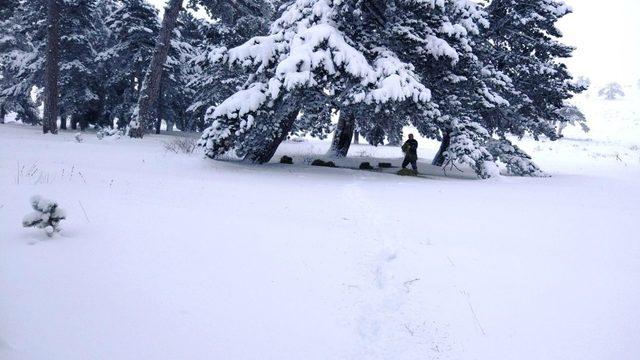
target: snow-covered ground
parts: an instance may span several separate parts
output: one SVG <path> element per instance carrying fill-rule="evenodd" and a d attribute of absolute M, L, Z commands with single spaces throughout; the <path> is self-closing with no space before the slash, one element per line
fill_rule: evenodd
<path fill-rule="evenodd" d="M 299 164 L 327 151 L 326 141 L 288 142 L 277 153 L 295 155 L 298 165 L 249 166 L 235 162 L 204 160 L 199 152 L 192 155 L 169 153 L 162 145 L 175 137 L 151 135 L 142 140 L 97 138 L 91 133 L 83 134 L 84 142 L 76 143 L 73 132 L 43 136 L 39 129 L 10 123 L 0 127 L 0 359 L 339 359 L 636 360 L 640 356 L 640 109 L 636 98 L 612 102 L 584 98 L 581 102 L 594 130 L 586 136 L 571 128 L 560 142 L 520 142 L 552 178 L 503 178 L 481 182 L 465 176 L 446 177 L 426 165 L 437 149 L 437 143 L 421 141 L 422 170 L 434 176 L 427 180 L 351 170 L 318 168 Z M 22 217 L 30 212 L 29 199 L 34 193 L 57 200 L 68 214 L 60 235 L 48 239 L 42 230 L 21 228 Z M 399 159 L 398 148 L 354 146 L 352 156 Z"/>

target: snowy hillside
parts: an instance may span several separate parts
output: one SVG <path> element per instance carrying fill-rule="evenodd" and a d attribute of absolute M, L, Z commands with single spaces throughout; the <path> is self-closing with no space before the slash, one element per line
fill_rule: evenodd
<path fill-rule="evenodd" d="M 310 167 L 303 162 L 326 152 L 329 143 L 316 141 L 286 142 L 275 156 L 294 155 L 296 165 L 250 166 L 235 162 L 204 160 L 200 151 L 190 155 L 168 152 L 163 145 L 176 137 L 148 135 L 144 140 L 97 138 L 89 131 L 77 143 L 72 132 L 43 136 L 39 128 L 13 124 L 0 124 L 0 359 L 477 359 L 498 360 L 637 359 L 640 354 L 640 245 L 638 215 L 640 211 L 640 110 L 637 96 L 613 102 L 592 98 L 579 100 L 593 130 L 588 135 L 568 128 L 566 139 L 556 142 L 523 140 L 523 145 L 552 178 L 503 177 L 485 181 L 475 180 L 473 174 L 445 176 L 427 165 L 437 148 L 436 142 L 421 141 L 421 169 L 432 175 L 426 180 L 353 170 Z M 35 193 L 56 200 L 67 213 L 60 234 L 49 238 L 41 230 L 21 228 L 22 217 L 31 211 L 29 199 Z M 352 156 L 387 158 L 397 165 L 401 161 L 399 148 L 360 146 L 350 149 Z"/>

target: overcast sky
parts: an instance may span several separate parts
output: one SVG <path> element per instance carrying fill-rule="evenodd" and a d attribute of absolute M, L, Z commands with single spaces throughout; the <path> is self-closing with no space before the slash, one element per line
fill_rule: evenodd
<path fill-rule="evenodd" d="M 635 84 L 640 78 L 640 0 L 564 0 L 574 8 L 574 13 L 564 18 L 559 25 L 565 35 L 564 42 L 577 47 L 574 58 L 567 61 L 571 71 L 576 76 L 586 76 L 592 79 L 596 85 L 611 81 L 616 81 L 626 84 Z M 149 0 L 159 7 L 163 7 L 167 0 Z"/>
<path fill-rule="evenodd" d="M 572 73 L 577 76 L 582 75 L 590 77 L 597 83 L 616 81 L 627 84 L 634 83 L 640 79 L 640 0 L 565 0 L 573 7 L 574 13 L 564 18 L 560 24 L 565 36 L 564 42 L 577 47 L 574 58 L 568 61 Z"/>

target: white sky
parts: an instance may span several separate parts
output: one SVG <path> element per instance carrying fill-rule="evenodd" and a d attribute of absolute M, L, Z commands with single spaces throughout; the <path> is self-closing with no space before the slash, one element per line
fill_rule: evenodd
<path fill-rule="evenodd" d="M 574 13 L 565 17 L 560 24 L 565 36 L 564 42 L 577 47 L 574 58 L 566 62 L 574 76 L 584 75 L 594 80 L 595 85 L 611 81 L 617 81 L 626 85 L 637 82 L 640 78 L 640 0 L 565 0 L 573 7 Z"/>
<path fill-rule="evenodd" d="M 626 85 L 635 84 L 640 78 L 640 0 L 564 0 L 574 8 L 574 13 L 565 17 L 559 25 L 565 36 L 563 42 L 577 47 L 574 57 L 567 61 L 571 72 L 574 76 L 587 76 L 593 80 L 595 86 L 612 81 L 616 81 Z M 163 7 L 167 0 L 149 0 L 158 7 Z"/>

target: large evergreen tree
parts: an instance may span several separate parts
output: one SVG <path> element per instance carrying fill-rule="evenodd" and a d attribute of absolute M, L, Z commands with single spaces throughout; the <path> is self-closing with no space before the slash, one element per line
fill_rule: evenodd
<path fill-rule="evenodd" d="M 193 65 L 192 61 L 197 54 L 196 48 L 203 38 L 199 25 L 203 22 L 193 17 L 189 12 L 184 11 L 180 13 L 171 43 L 161 82 L 161 91 L 157 106 L 157 114 L 155 129 L 158 134 L 160 130 L 161 120 L 165 120 L 168 130 L 173 130 L 174 124 L 182 131 L 194 131 L 192 115 L 186 111 L 191 104 L 196 95 L 196 90 L 191 83 L 199 67 Z"/>
<path fill-rule="evenodd" d="M 110 89 L 106 101 L 106 105 L 118 120 L 118 127 L 125 127 L 129 122 L 137 104 L 144 75 L 152 56 L 155 45 L 155 40 L 159 30 L 159 23 L 156 9 L 144 0 L 120 0 L 111 14 L 106 18 L 106 25 L 113 38 L 113 44 L 100 53 L 98 58 L 103 67 L 106 74 L 105 85 Z"/>
<path fill-rule="evenodd" d="M 489 54 L 493 65 L 511 78 L 520 95 L 507 98 L 516 111 L 493 113 L 488 122 L 493 123 L 503 122 L 509 124 L 509 132 L 518 136 L 530 133 L 536 140 L 541 134 L 553 140 L 558 138 L 556 128 L 559 123 L 569 121 L 558 112 L 567 105 L 566 101 L 585 89 L 574 81 L 562 59 L 570 57 L 574 49 L 560 42 L 562 34 L 556 25 L 557 21 L 571 13 L 571 9 L 561 0 L 493 0 L 487 8 L 491 25 L 486 37 L 493 45 L 493 51 Z"/>
<path fill-rule="evenodd" d="M 78 122 L 83 130 L 91 122 L 95 122 L 100 116 L 102 111 L 99 94 L 102 80 L 99 73 L 96 58 L 99 42 L 104 41 L 99 25 L 100 21 L 97 5 L 98 0 L 64 0 L 62 4 L 61 11 L 65 14 L 61 21 L 61 76 L 60 80 L 61 100 L 61 128 L 66 128 L 66 118 L 70 115 L 73 128 Z"/>
<path fill-rule="evenodd" d="M 42 83 L 45 57 L 44 53 L 46 34 L 46 0 L 15 0 L 10 1 L 13 11 L 3 11 L 4 16 L 9 16 L 2 20 L 0 28 L 0 111 L 15 111 L 19 120 L 32 125 L 39 124 L 41 121 L 37 113 L 37 103 L 33 102 L 32 92 L 35 86 L 42 88 Z"/>
<path fill-rule="evenodd" d="M 250 161 L 261 163 L 269 161 L 280 143 L 292 130 L 299 114 L 308 110 L 312 103 L 316 109 L 320 98 L 338 108 L 365 102 L 378 111 L 395 104 L 405 103 L 398 110 L 417 107 L 425 114 L 434 113 L 429 89 L 423 85 L 410 64 L 400 61 L 395 53 L 387 48 L 383 39 L 374 35 L 362 42 L 356 42 L 351 38 L 362 34 L 362 22 L 353 22 L 355 12 L 360 10 L 351 2 L 325 0 L 298 0 L 287 8 L 280 18 L 272 24 L 269 36 L 255 37 L 226 53 L 216 53 L 221 60 L 231 64 L 255 69 L 254 74 L 243 88 L 220 104 L 209 109 L 208 116 L 214 121 L 203 135 L 201 142 L 205 147 L 208 156 L 214 157 L 234 148 L 237 154 Z"/>
<path fill-rule="evenodd" d="M 137 104 L 130 126 L 129 136 L 134 137 L 142 138 L 146 128 L 151 126 L 154 118 L 159 116 L 157 109 L 157 105 L 161 94 L 161 84 L 164 71 L 164 66 L 171 47 L 171 39 L 179 14 L 182 9 L 182 4 L 183 0 L 169 0 L 165 10 L 161 26 L 158 35 L 152 57 L 145 74 Z"/>

